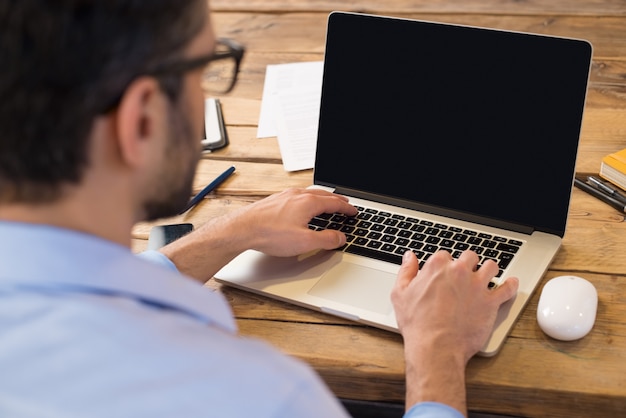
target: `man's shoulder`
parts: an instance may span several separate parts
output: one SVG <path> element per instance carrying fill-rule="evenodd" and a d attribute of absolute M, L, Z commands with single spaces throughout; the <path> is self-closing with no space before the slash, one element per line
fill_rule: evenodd
<path fill-rule="evenodd" d="M 220 411 L 229 416 L 241 416 L 246 410 L 258 416 L 270 416 L 269 411 L 284 407 L 291 397 L 310 388 L 319 392 L 320 383 L 316 375 L 301 362 L 284 355 L 264 342 L 242 337 L 169 308 L 159 306 L 147 307 L 139 302 L 119 297 L 91 295 L 72 301 L 70 295 L 63 301 L 40 303 L 36 309 L 14 316 L 12 325 L 3 319 L 5 332 L 0 335 L 0 344 L 4 347 L 0 356 L 0 364 L 7 387 L 0 381 L 0 392 L 16 399 L 23 395 L 32 404 L 48 405 L 51 410 L 59 408 L 68 412 L 86 413 L 98 409 L 116 416 L 132 416 L 122 410 L 155 416 L 194 416 L 202 406 Z M 16 304 L 26 300 L 22 297 L 15 300 Z M 68 399 L 68 388 L 73 388 Z M 189 414 L 181 413 L 187 407 Z"/>

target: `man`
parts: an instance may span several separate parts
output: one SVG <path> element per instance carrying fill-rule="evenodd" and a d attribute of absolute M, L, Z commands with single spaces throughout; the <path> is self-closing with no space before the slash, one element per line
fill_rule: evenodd
<path fill-rule="evenodd" d="M 205 0 L 0 0 L 0 187 L 0 416 L 25 417 L 255 416 L 259 417 L 346 416 L 346 412 L 311 369 L 262 343 L 237 336 L 234 320 L 224 298 L 200 285 L 241 251 L 251 248 L 275 255 L 291 256 L 318 248 L 331 249 L 343 244 L 346 236 L 336 231 L 313 232 L 306 225 L 311 216 L 324 212 L 357 213 L 344 197 L 318 191 L 288 190 L 211 222 L 158 252 L 136 257 L 130 251 L 130 232 L 134 223 L 176 213 L 187 202 L 199 153 L 204 93 L 199 88 L 202 65 L 210 61 L 215 42 Z M 518 281 L 509 279 L 493 291 L 486 288 L 497 269 L 491 262 L 474 272 L 478 256 L 467 251 L 456 262 L 445 252 L 434 255 L 420 272 L 414 254 L 406 254 L 391 296 L 405 343 L 407 371 L 407 416 L 458 416 L 466 412 L 464 378 L 465 363 L 485 343 L 499 306 L 515 294 Z"/>

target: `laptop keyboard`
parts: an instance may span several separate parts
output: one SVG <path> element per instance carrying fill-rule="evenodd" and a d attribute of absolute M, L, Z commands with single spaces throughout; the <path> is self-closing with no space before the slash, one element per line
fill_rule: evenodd
<path fill-rule="evenodd" d="M 431 255 L 440 250 L 447 250 L 457 259 L 464 250 L 472 250 L 480 256 L 479 266 L 489 259 L 495 260 L 499 267 L 499 272 L 496 277 L 500 277 L 523 243 L 506 237 L 475 231 L 446 224 L 438 223 L 383 211 L 357 206 L 358 214 L 352 217 L 339 214 L 322 214 L 311 219 L 308 227 L 314 230 L 331 229 L 343 231 L 347 238 L 346 244 L 338 250 L 401 265 L 402 255 L 408 250 L 414 251 L 420 263 L 420 268 Z"/>

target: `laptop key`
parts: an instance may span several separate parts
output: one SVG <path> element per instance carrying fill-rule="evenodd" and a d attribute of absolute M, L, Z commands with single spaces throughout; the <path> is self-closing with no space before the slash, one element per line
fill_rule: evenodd
<path fill-rule="evenodd" d="M 423 250 L 428 253 L 435 253 L 439 248 L 438 246 L 430 244 L 428 244 L 423 247 Z"/>
<path fill-rule="evenodd" d="M 410 222 L 402 221 L 397 224 L 398 229 L 407 230 L 414 225 Z"/>
<path fill-rule="evenodd" d="M 345 225 L 339 230 L 342 232 L 346 234 L 350 234 L 354 232 L 355 228 L 356 227 Z"/>
<path fill-rule="evenodd" d="M 499 258 L 499 260 L 498 264 L 501 269 L 506 269 L 512 260 L 514 256 L 514 254 L 508 253 L 502 253 Z"/>
<path fill-rule="evenodd" d="M 467 241 L 468 244 L 475 245 L 479 245 L 482 241 L 482 239 L 474 236 L 470 236 Z"/>
<path fill-rule="evenodd" d="M 440 246 L 446 248 L 452 248 L 454 245 L 455 244 L 454 241 L 447 239 L 445 239 L 440 242 Z"/>
<path fill-rule="evenodd" d="M 386 227 L 382 224 L 378 223 L 371 225 L 371 229 L 378 232 L 383 231 L 385 228 Z"/>
<path fill-rule="evenodd" d="M 365 238 L 361 237 L 357 237 L 354 241 L 354 244 L 358 245 L 363 246 L 367 244 L 369 240 Z"/>
<path fill-rule="evenodd" d="M 486 241 L 485 241 L 481 244 L 483 247 L 490 248 L 495 248 L 497 244 L 497 242 L 489 240 L 488 240 Z"/>
<path fill-rule="evenodd" d="M 369 232 L 369 234 L 367 234 L 367 237 L 371 239 L 377 240 L 381 238 L 382 234 L 379 232 Z"/>
<path fill-rule="evenodd" d="M 371 240 L 367 243 L 367 247 L 377 249 L 381 247 L 382 245 L 383 244 L 379 241 Z"/>
<path fill-rule="evenodd" d="M 344 222 L 345 225 L 355 226 L 356 225 L 360 222 L 356 217 L 347 217 L 345 221 Z"/>
<path fill-rule="evenodd" d="M 498 250 L 510 253 L 516 253 L 520 247 L 512 245 L 503 243 L 499 243 L 496 248 Z"/>
<path fill-rule="evenodd" d="M 413 240 L 415 241 L 411 241 L 408 246 L 412 249 L 420 249 L 422 248 L 424 244 L 422 242 Z"/>
<path fill-rule="evenodd" d="M 367 220 L 371 219 L 372 215 L 373 214 L 361 212 L 356 215 L 356 219 Z"/>
<path fill-rule="evenodd" d="M 476 252 L 479 256 L 480 255 L 486 250 L 482 247 L 476 246 L 471 246 L 469 249 L 472 251 Z"/>
<path fill-rule="evenodd" d="M 401 264 L 402 256 L 370 248 L 352 245 L 350 245 L 345 248 L 345 252 L 368 257 L 388 262 L 399 265 Z"/>
<path fill-rule="evenodd" d="M 394 242 L 394 244 L 404 247 L 408 246 L 409 242 L 410 242 L 408 239 L 400 237 L 401 238 L 397 238 Z"/>
<path fill-rule="evenodd" d="M 404 247 L 398 247 L 394 252 L 397 254 L 402 255 L 407 251 L 409 250 L 408 248 Z"/>
<path fill-rule="evenodd" d="M 399 221 L 397 219 L 389 218 L 383 222 L 384 225 L 391 226 L 395 226 L 397 225 Z"/>
<path fill-rule="evenodd" d="M 467 235 L 459 233 L 458 233 L 454 235 L 453 240 L 457 241 L 458 242 L 465 242 L 468 237 Z"/>
<path fill-rule="evenodd" d="M 498 251 L 493 250 L 489 249 L 484 252 L 484 256 L 486 257 L 495 258 L 499 255 Z"/>
<path fill-rule="evenodd" d="M 441 239 L 435 236 L 428 236 L 425 241 L 426 243 L 431 244 L 438 244 L 441 240 Z"/>
<path fill-rule="evenodd" d="M 322 228 L 324 228 L 330 223 L 326 220 L 317 218 L 314 218 L 309 221 L 309 225 L 316 226 Z"/>
<path fill-rule="evenodd" d="M 343 223 L 348 217 L 344 215 L 335 214 L 331 219 L 331 221 L 339 223 Z"/>
<path fill-rule="evenodd" d="M 385 243 L 392 243 L 396 238 L 395 236 L 386 234 L 382 236 L 381 241 Z"/>

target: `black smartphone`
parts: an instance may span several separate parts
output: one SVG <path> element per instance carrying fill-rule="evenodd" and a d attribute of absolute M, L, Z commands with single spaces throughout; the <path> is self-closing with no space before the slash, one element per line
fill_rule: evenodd
<path fill-rule="evenodd" d="M 182 223 L 178 224 L 161 225 L 152 227 L 149 237 L 148 246 L 148 250 L 156 250 L 170 243 L 187 234 L 193 230 L 193 224 L 189 223 Z"/>

